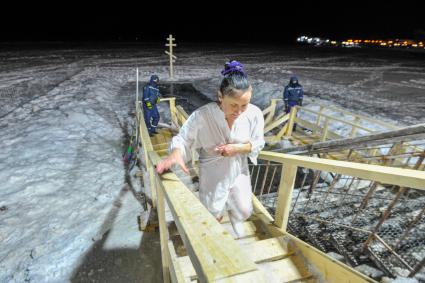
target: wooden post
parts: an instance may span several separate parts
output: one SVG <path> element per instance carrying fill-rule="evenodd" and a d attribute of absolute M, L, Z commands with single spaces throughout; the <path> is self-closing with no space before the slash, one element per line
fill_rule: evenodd
<path fill-rule="evenodd" d="M 171 33 L 168 38 L 167 37 L 168 43 L 164 45 L 168 47 L 169 47 L 169 51 L 165 51 L 166 54 L 169 55 L 169 75 L 171 80 L 175 79 L 174 78 L 174 75 L 173 64 L 177 58 L 174 54 L 173 56 L 173 47 L 175 47 L 178 45 L 172 42 L 176 39 L 171 36 Z"/>
<path fill-rule="evenodd" d="M 143 115 L 142 111 L 139 111 L 139 132 L 141 136 L 140 139 L 141 140 L 143 145 L 142 147 L 145 159 L 146 169 L 149 176 L 149 185 L 151 194 L 152 204 L 153 208 L 156 209 L 157 205 L 156 193 L 155 188 L 155 173 L 154 171 L 155 169 L 151 163 L 148 158 L 148 152 L 153 150 L 152 144 L 148 141 L 149 137 L 147 129 L 143 119 L 142 120 Z M 143 131 L 143 136 L 142 134 Z"/>
<path fill-rule="evenodd" d="M 321 117 L 322 116 L 322 112 L 324 108 L 323 106 L 320 106 L 320 109 L 318 114 L 317 115 L 316 125 L 319 126 Z"/>
<path fill-rule="evenodd" d="M 297 171 L 297 166 L 288 164 L 284 164 L 282 169 L 280 182 L 279 187 L 277 204 L 275 218 L 275 225 L 282 229 L 286 232 L 289 215 L 294 185 Z"/>
<path fill-rule="evenodd" d="M 352 129 L 349 135 L 350 137 L 354 137 L 356 133 L 357 129 L 357 126 L 354 126 L 353 124 Z M 360 118 L 357 116 L 356 115 L 354 122 L 356 124 L 358 124 L 360 122 Z"/>
<path fill-rule="evenodd" d="M 172 97 L 169 102 L 170 108 L 171 120 L 174 124 L 177 129 L 179 126 L 176 114 L 175 97 Z"/>
<path fill-rule="evenodd" d="M 170 272 L 169 268 L 170 268 L 168 245 L 168 230 L 165 215 L 165 199 L 162 187 L 158 184 L 158 180 L 155 175 L 155 184 L 157 195 L 157 208 L 159 225 L 160 233 L 160 242 L 161 250 L 162 264 L 163 278 L 163 282 L 171 282 L 170 277 Z M 148 156 L 147 158 L 148 162 L 150 163 Z M 151 188 L 152 190 L 155 188 Z"/>
<path fill-rule="evenodd" d="M 275 114 L 276 104 L 276 99 L 271 99 L 270 111 L 267 117 L 265 118 L 264 125 L 268 125 L 272 120 Z"/>
<path fill-rule="evenodd" d="M 322 143 L 324 141 L 326 141 L 328 135 L 329 119 L 330 118 L 326 118 L 325 121 L 322 135 L 321 139 Z"/>
<path fill-rule="evenodd" d="M 288 126 L 287 122 L 277 134 L 276 133 L 275 139 L 276 141 L 280 141 L 282 138 L 284 134 L 287 130 Z"/>
<path fill-rule="evenodd" d="M 137 67 L 136 69 L 136 110 L 137 112 L 137 108 L 139 103 L 139 93 L 138 89 L 139 85 L 139 72 Z"/>
<path fill-rule="evenodd" d="M 297 111 L 297 107 L 292 107 L 290 113 L 290 118 L 289 118 L 287 131 L 285 135 L 285 136 L 289 138 L 292 135 L 293 127 L 295 121 Z"/>

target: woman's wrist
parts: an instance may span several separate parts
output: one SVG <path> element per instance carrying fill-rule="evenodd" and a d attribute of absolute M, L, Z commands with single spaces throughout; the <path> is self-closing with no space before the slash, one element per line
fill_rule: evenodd
<path fill-rule="evenodd" d="M 170 159 L 174 161 L 177 161 L 180 157 L 181 159 L 181 150 L 178 148 L 174 148 L 169 156 Z"/>
<path fill-rule="evenodd" d="M 247 154 L 251 152 L 252 146 L 250 142 L 246 143 L 242 143 L 236 144 L 233 145 L 237 152 L 237 153 L 242 154 Z"/>

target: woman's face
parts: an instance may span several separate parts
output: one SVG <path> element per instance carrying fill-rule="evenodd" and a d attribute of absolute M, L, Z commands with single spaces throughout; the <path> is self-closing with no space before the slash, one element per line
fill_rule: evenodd
<path fill-rule="evenodd" d="M 223 96 L 220 91 L 218 95 L 220 104 L 223 111 L 225 115 L 226 119 L 230 119 L 234 120 L 240 116 L 247 108 L 251 98 L 252 94 L 252 89 L 251 87 L 244 92 L 242 91 L 236 91 L 231 95 L 227 95 Z"/>

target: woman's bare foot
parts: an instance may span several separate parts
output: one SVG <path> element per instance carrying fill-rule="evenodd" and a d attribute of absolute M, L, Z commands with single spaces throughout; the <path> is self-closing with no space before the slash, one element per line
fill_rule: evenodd
<path fill-rule="evenodd" d="M 223 218 L 223 216 L 217 216 L 216 219 L 218 222 L 221 222 Z"/>

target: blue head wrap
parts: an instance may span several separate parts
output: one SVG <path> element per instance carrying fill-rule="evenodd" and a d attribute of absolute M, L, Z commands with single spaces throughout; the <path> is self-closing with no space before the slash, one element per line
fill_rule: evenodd
<path fill-rule="evenodd" d="M 230 73 L 236 71 L 241 73 L 246 76 L 244 69 L 244 66 L 239 62 L 235 60 L 231 60 L 233 61 L 226 62 L 224 68 L 221 72 L 222 75 L 225 76 Z"/>

